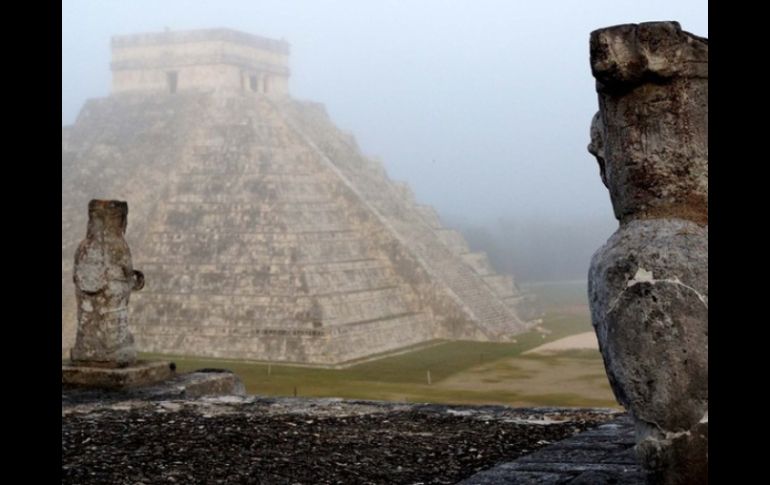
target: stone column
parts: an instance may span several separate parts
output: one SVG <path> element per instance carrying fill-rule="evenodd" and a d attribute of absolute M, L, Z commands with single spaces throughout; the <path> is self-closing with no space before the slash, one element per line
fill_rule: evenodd
<path fill-rule="evenodd" d="M 592 122 L 590 152 L 596 156 L 620 227 L 593 256 L 589 273 L 589 298 L 592 316 L 608 376 L 617 400 L 633 415 L 637 430 L 637 451 L 651 483 L 676 484 L 707 484 L 708 400 L 708 41 L 683 31 L 677 22 L 653 22 L 615 26 L 592 32 L 590 40 L 591 66 L 596 82 L 600 109 Z"/>
<path fill-rule="evenodd" d="M 142 273 L 133 269 L 130 251 L 124 237 L 127 224 L 128 207 L 126 202 L 116 201 L 92 200 L 88 207 L 89 218 L 86 237 L 76 250 L 73 277 L 76 289 L 78 322 L 76 342 L 71 352 L 73 364 L 82 366 L 125 367 L 136 362 L 136 354 L 133 338 L 128 327 L 128 305 L 130 293 L 144 287 L 144 277 Z"/>

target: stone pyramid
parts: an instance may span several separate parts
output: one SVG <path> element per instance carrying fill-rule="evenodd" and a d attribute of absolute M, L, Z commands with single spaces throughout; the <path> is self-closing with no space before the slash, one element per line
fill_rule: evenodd
<path fill-rule="evenodd" d="M 85 233 L 87 202 L 94 197 L 129 201 L 127 241 L 132 249 L 135 266 L 146 274 L 146 288 L 132 297 L 130 322 L 139 350 L 163 353 L 332 365 L 442 339 L 503 341 L 529 328 L 522 303 L 526 301 L 509 276 L 495 275 L 484 253 L 472 253 L 459 233 L 442 227 L 435 210 L 418 204 L 407 186 L 389 180 L 381 164 L 362 155 L 351 136 L 336 129 L 320 104 L 296 101 L 288 95 L 288 44 L 224 29 L 113 37 L 113 94 L 86 102 L 74 125 L 62 129 L 62 351 L 73 345 L 75 314 L 71 273 L 74 249 Z"/>

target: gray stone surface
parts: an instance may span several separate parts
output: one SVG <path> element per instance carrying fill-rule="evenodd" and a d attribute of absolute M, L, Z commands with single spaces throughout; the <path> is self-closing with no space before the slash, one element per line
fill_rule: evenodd
<path fill-rule="evenodd" d="M 634 438 L 634 429 L 632 420 L 625 416 L 614 421 L 556 443 L 511 462 L 503 463 L 460 482 L 461 485 L 536 484 L 540 485 L 615 484 L 635 485 L 644 483 L 645 476 L 633 452 Z"/>
<path fill-rule="evenodd" d="M 640 460 L 652 483 L 679 484 L 708 483 L 708 152 L 707 148 L 708 112 L 708 41 L 682 31 L 676 22 L 656 22 L 647 24 L 614 26 L 591 33 L 591 66 L 597 81 L 600 110 L 592 122 L 590 151 L 597 157 L 603 182 L 609 189 L 614 209 L 621 226 L 592 259 L 589 275 L 589 300 L 593 322 L 611 385 L 618 401 L 626 407 L 635 420 Z"/>
<path fill-rule="evenodd" d="M 515 408 L 504 406 L 474 406 L 342 400 L 335 398 L 267 398 L 256 396 L 217 396 L 192 399 L 165 384 L 150 392 L 149 388 L 106 393 L 62 390 L 62 459 L 63 483 L 111 483 L 133 485 L 140 479 L 143 483 L 251 483 L 255 480 L 271 484 L 381 484 L 454 483 L 506 460 L 510 460 L 619 417 L 616 410 L 567 408 Z M 570 473 L 519 470 L 517 478 L 566 477 Z M 595 466 L 590 470 L 578 471 L 576 475 L 596 469 L 606 471 L 612 466 Z M 127 468 L 141 474 L 125 476 Z"/>
<path fill-rule="evenodd" d="M 91 200 L 88 205 L 88 222 L 86 238 L 79 245 L 75 255 L 73 278 L 75 289 L 78 316 L 76 341 L 71 353 L 72 362 L 77 365 L 115 367 L 124 367 L 136 362 L 136 352 L 128 324 L 128 305 L 131 292 L 141 289 L 144 285 L 144 277 L 141 272 L 133 269 L 130 251 L 124 237 L 127 224 L 128 206 L 126 202 L 111 200 Z"/>

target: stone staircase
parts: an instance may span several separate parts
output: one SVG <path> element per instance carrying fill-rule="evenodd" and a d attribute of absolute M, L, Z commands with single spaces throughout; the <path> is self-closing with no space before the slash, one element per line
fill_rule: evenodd
<path fill-rule="evenodd" d="M 146 273 L 146 287 L 131 297 L 131 325 L 139 350 L 189 355 L 334 365 L 439 339 L 505 340 L 527 327 L 508 302 L 519 297 L 513 283 L 485 268 L 485 258 L 470 252 L 460 234 L 442 227 L 434 210 L 417 204 L 407 186 L 390 181 L 381 164 L 360 155 L 353 138 L 335 129 L 322 110 L 306 104 L 276 101 L 260 95 L 189 95 L 117 96 L 89 102 L 75 125 L 63 130 L 62 217 L 62 262 L 63 350 L 74 336 L 74 302 L 70 271 L 73 250 L 85 233 L 85 208 L 89 198 L 115 198 L 129 201 L 128 239 L 136 267 Z"/>
<path fill-rule="evenodd" d="M 284 103 L 281 108 L 294 126 L 312 139 L 314 144 L 336 165 L 349 181 L 363 193 L 375 211 L 402 237 L 406 247 L 424 263 L 427 270 L 439 284 L 445 285 L 468 316 L 477 323 L 490 338 L 497 339 L 511 336 L 526 329 L 528 324 L 521 320 L 512 306 L 508 304 L 485 282 L 483 277 L 459 257 L 467 248 L 467 244 L 458 251 L 444 244 L 440 233 L 447 230 L 440 227 L 438 220 L 416 204 L 413 196 L 406 187 L 390 181 L 382 167 L 361 156 L 352 138 L 336 129 L 319 105 L 295 103 Z M 455 237 L 462 239 L 456 232 Z"/>
<path fill-rule="evenodd" d="M 197 128 L 190 154 L 171 175 L 171 187 L 148 236 L 146 256 L 136 262 L 147 271 L 148 291 L 135 297 L 135 332 L 141 348 L 158 352 L 329 363 L 353 359 L 432 339 L 432 317 L 419 309 L 411 287 L 392 270 L 386 257 L 378 252 L 356 221 L 356 208 L 347 207 L 336 195 L 334 174 L 326 173 L 313 152 L 306 149 L 264 97 L 215 99 Z M 294 337 L 298 344 L 286 346 L 277 342 Z M 264 344 L 270 338 L 277 341 L 272 347 Z M 338 345 L 330 345 L 329 340 L 340 340 Z"/>

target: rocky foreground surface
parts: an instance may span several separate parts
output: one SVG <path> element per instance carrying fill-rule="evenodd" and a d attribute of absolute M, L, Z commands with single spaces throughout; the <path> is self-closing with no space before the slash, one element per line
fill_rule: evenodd
<path fill-rule="evenodd" d="M 499 406 L 455 406 L 291 398 L 221 397 L 197 399 L 126 399 L 126 395 L 62 392 L 62 483 L 158 484 L 163 483 L 321 484 L 451 484 L 470 477 L 477 472 L 511 460 L 617 417 L 614 411 L 590 409 L 510 408 Z"/>

